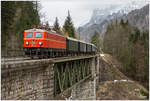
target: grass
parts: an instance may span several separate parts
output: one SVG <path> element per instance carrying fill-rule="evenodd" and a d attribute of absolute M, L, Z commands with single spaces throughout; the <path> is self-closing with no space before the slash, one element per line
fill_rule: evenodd
<path fill-rule="evenodd" d="M 148 100 L 149 98 L 149 93 L 144 91 L 143 89 L 140 89 L 140 94 L 147 97 Z"/>

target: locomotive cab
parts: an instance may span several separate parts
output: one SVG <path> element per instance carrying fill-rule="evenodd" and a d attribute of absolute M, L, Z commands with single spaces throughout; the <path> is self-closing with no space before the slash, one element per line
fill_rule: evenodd
<path fill-rule="evenodd" d="M 24 35 L 24 49 L 25 55 L 28 55 L 35 54 L 35 55 L 39 53 L 42 49 L 42 46 L 43 48 L 45 44 L 44 43 L 45 32 L 44 32 L 39 29 L 31 29 L 29 30 L 25 30 Z"/>
<path fill-rule="evenodd" d="M 30 46 L 35 47 L 42 47 L 43 43 L 43 39 L 42 41 L 44 33 L 40 32 L 25 32 L 24 35 L 24 47 L 32 47 Z"/>
<path fill-rule="evenodd" d="M 43 57 L 52 56 L 52 55 L 54 56 L 60 54 L 58 55 L 64 54 L 64 53 L 66 49 L 66 38 L 63 36 L 53 32 L 42 29 L 28 29 L 30 30 L 25 30 L 24 33 L 24 49 L 25 55 L 30 56 Z"/>

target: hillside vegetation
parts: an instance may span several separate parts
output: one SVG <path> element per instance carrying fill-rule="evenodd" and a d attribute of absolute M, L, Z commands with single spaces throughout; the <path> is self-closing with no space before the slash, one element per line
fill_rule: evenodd
<path fill-rule="evenodd" d="M 2 30 L 1 28 L 2 33 L 1 36 L 2 36 L 1 40 L 2 56 L 17 56 L 23 54 L 23 51 L 21 51 L 23 48 L 23 39 L 24 33 L 23 33 L 25 29 L 29 29 L 33 27 L 34 27 L 40 23 L 40 18 L 38 12 L 38 4 L 37 2 L 25 1 L 2 1 L 1 4 L 1 18 Z"/>
<path fill-rule="evenodd" d="M 148 96 L 149 96 L 148 90 L 147 90 L 141 85 L 137 82 L 133 80 L 132 80 L 126 76 L 121 72 L 117 69 L 121 67 L 121 63 L 120 62 L 116 60 L 117 59 L 109 54 L 103 54 L 101 55 L 100 56 L 100 82 L 97 87 L 96 92 L 96 99 L 99 100 L 142 100 L 146 99 L 145 100 L 149 98 Z"/>
<path fill-rule="evenodd" d="M 122 66 L 119 68 L 121 72 L 122 72 L 127 76 L 134 80 L 138 81 L 142 84 L 148 89 L 149 87 L 149 48 L 149 35 L 148 31 L 141 31 L 137 28 L 133 27 L 128 24 L 128 20 L 126 21 L 122 20 L 119 22 L 115 21 L 114 21 L 108 25 L 107 30 L 104 37 L 103 46 L 103 51 L 106 53 L 108 53 L 115 57 L 121 62 Z"/>

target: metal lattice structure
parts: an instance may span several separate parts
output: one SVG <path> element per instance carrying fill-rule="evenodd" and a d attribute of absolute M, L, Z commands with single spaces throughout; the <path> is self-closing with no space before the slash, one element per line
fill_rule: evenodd
<path fill-rule="evenodd" d="M 55 64 L 54 69 L 54 95 L 56 95 L 63 92 L 63 91 L 82 80 L 91 74 L 91 61 L 90 59 L 92 58 L 87 58 L 89 59 L 78 60 L 66 62 L 60 62 Z"/>

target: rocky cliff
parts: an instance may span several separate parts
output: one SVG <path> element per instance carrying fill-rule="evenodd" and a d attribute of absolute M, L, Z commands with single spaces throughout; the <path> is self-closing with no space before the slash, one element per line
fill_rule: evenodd
<path fill-rule="evenodd" d="M 135 26 L 141 29 L 147 30 L 148 29 L 149 15 L 149 5 L 145 3 L 141 3 L 141 6 L 140 3 L 136 4 L 137 3 L 133 3 L 129 5 L 121 8 L 119 8 L 116 6 L 111 6 L 105 9 L 97 9 L 93 10 L 93 13 L 91 18 L 89 22 L 83 26 L 78 28 L 77 32 L 80 33 L 82 39 L 87 41 L 88 39 L 88 42 L 90 38 L 96 30 L 100 35 L 102 38 L 104 33 L 105 33 L 108 23 L 110 23 L 112 21 L 117 19 L 119 22 L 122 19 L 128 19 L 129 23 L 133 26 Z M 147 6 L 144 6 L 145 5 Z"/>

